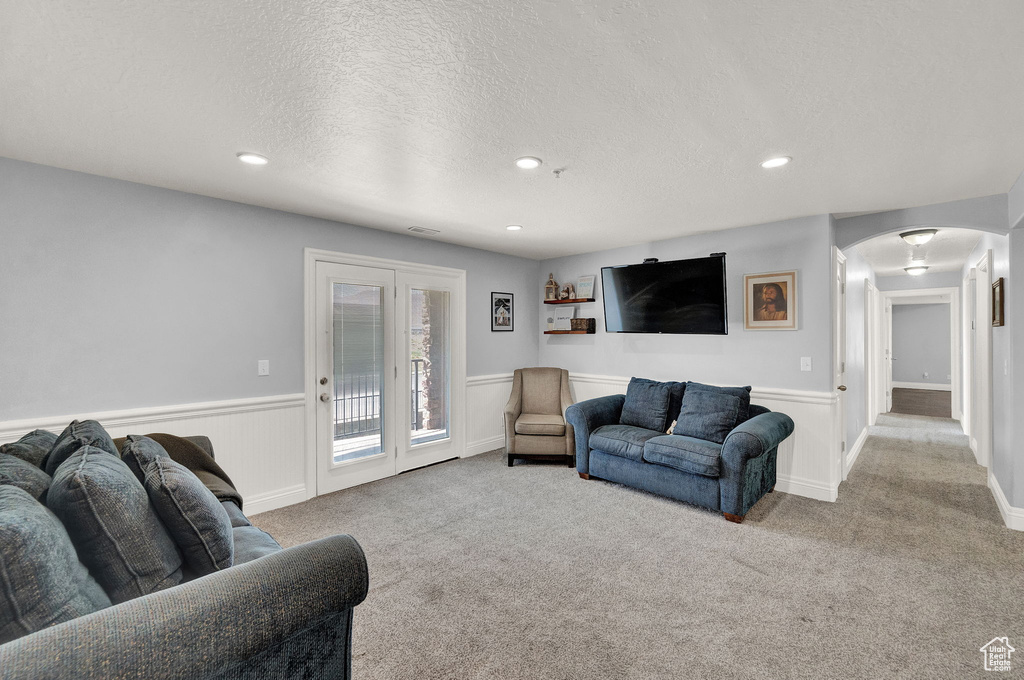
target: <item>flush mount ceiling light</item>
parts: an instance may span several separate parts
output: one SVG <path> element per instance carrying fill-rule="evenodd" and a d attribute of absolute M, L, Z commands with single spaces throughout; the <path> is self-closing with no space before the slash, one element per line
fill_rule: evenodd
<path fill-rule="evenodd" d="M 786 156 L 781 156 L 768 159 L 761 163 L 761 167 L 767 169 L 777 168 L 788 164 L 793 158 Z"/>
<path fill-rule="evenodd" d="M 905 232 L 899 234 L 900 237 L 909 244 L 915 246 L 925 244 L 934 237 L 937 232 L 937 229 L 918 229 Z"/>
<path fill-rule="evenodd" d="M 907 274 L 913 276 L 918 276 L 923 274 L 927 271 L 928 267 L 923 265 L 917 265 L 904 268 Z"/>
<path fill-rule="evenodd" d="M 511 231 L 517 231 L 522 230 L 523 227 L 520 225 L 508 225 L 507 227 L 506 225 L 506 230 Z"/>
<path fill-rule="evenodd" d="M 529 156 L 519 157 L 515 162 L 516 166 L 522 169 L 530 170 L 538 168 L 542 163 L 541 159 Z"/>
<path fill-rule="evenodd" d="M 264 165 L 268 164 L 269 160 L 267 157 L 251 152 L 240 152 L 236 154 L 239 161 L 252 165 Z"/>

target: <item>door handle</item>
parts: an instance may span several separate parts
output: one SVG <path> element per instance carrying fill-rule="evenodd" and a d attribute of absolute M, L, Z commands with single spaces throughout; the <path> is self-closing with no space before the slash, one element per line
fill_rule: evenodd
<path fill-rule="evenodd" d="M 319 398 L 322 402 L 326 402 L 330 401 L 330 396 L 326 393 L 321 393 Z"/>
<path fill-rule="evenodd" d="M 839 385 L 837 388 L 839 391 L 844 392 L 847 390 L 847 386 L 843 385 Z"/>

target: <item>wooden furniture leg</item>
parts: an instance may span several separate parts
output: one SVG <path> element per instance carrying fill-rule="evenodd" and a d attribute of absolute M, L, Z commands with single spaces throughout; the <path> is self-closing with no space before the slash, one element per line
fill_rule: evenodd
<path fill-rule="evenodd" d="M 587 473 L 579 472 L 579 477 L 585 480 L 589 480 L 591 476 Z"/>
<path fill-rule="evenodd" d="M 508 456 L 508 467 L 513 467 L 514 456 L 510 454 Z"/>
<path fill-rule="evenodd" d="M 743 516 L 723 512 L 723 516 L 727 520 L 738 524 L 743 522 Z"/>

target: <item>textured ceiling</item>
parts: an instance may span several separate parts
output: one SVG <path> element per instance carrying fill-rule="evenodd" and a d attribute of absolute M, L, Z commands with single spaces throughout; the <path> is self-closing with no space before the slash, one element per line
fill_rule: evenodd
<path fill-rule="evenodd" d="M 0 155 L 405 233 L 412 224 L 441 230 L 434 239 L 541 258 L 811 214 L 886 210 L 1006 192 L 1024 167 L 1024 40 L 1024 3 L 1014 0 L 957 1 L 669 0 L 590 2 L 563 0 L 423 0 L 415 2 L 246 0 L 135 2 L 122 0 L 0 1 Z M 234 159 L 239 150 L 254 150 L 272 159 L 264 168 L 244 167 Z M 791 165 L 769 173 L 757 164 L 776 153 L 794 156 Z M 532 174 L 514 168 L 513 158 L 538 155 L 545 164 Z M 512 223 L 525 225 L 517 234 L 503 230 Z"/>
<path fill-rule="evenodd" d="M 855 250 L 865 259 L 878 276 L 906 275 L 904 268 L 910 266 L 913 258 L 923 259 L 929 273 L 949 271 L 960 271 L 981 238 L 981 232 L 967 229 L 943 228 L 927 243 L 916 247 L 908 244 L 896 234 L 883 235 L 854 246 Z"/>

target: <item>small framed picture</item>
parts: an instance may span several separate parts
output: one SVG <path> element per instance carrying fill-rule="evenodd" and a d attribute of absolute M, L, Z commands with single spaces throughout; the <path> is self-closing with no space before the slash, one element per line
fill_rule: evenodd
<path fill-rule="evenodd" d="M 512 293 L 495 292 L 491 292 L 491 332 L 504 331 L 514 331 L 514 297 Z"/>
<path fill-rule="evenodd" d="M 797 330 L 797 298 L 796 271 L 744 275 L 744 330 Z"/>
<path fill-rule="evenodd" d="M 992 285 L 992 327 L 998 327 L 1004 326 L 1004 281 L 1003 277 L 999 277 Z"/>
<path fill-rule="evenodd" d="M 595 275 L 592 275 L 578 277 L 576 294 L 578 298 L 583 299 L 594 298 Z"/>

